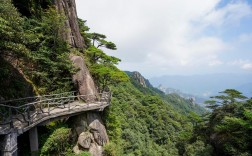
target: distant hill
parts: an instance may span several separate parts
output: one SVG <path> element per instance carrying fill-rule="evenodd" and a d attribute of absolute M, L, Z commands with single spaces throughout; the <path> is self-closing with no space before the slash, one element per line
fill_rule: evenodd
<path fill-rule="evenodd" d="M 129 71 L 125 71 L 125 73 L 135 81 L 144 87 L 154 87 L 150 84 L 149 80 L 144 78 L 139 72 L 135 71 L 131 72 Z"/>
<path fill-rule="evenodd" d="M 213 95 L 216 95 L 217 93 L 226 89 L 236 89 L 240 90 L 246 95 L 250 93 L 250 97 L 251 96 L 252 80 L 252 74 L 210 74 L 208 75 L 193 75 L 189 76 L 173 75 L 167 75 L 159 77 L 155 77 L 150 79 L 151 84 L 156 87 L 161 84 L 165 87 L 168 88 L 173 88 L 178 89 L 182 92 L 194 95 L 201 97 L 207 98 Z"/>
<path fill-rule="evenodd" d="M 162 91 L 166 94 L 168 95 L 171 94 L 176 94 L 182 98 L 186 99 L 187 100 L 191 100 L 192 102 L 197 104 L 203 107 L 205 107 L 205 106 L 204 102 L 208 99 L 204 98 L 190 94 L 184 93 L 181 91 L 177 89 L 171 88 L 167 88 L 165 87 L 160 84 L 157 88 Z"/>
<path fill-rule="evenodd" d="M 203 105 L 204 100 L 199 101 L 200 97 L 199 99 L 198 97 L 196 102 L 196 97 L 188 94 L 184 94 L 180 92 L 177 89 L 177 92 L 170 92 L 170 94 L 167 94 L 167 90 L 163 90 L 159 88 L 154 87 L 150 84 L 148 79 L 144 78 L 140 73 L 136 71 L 132 72 L 126 71 L 126 72 L 130 78 L 132 84 L 140 91 L 146 95 L 153 95 L 161 97 L 164 101 L 168 103 L 174 107 L 176 111 L 180 112 L 184 114 L 188 114 L 191 112 L 195 112 L 199 114 L 202 114 L 206 112 L 206 110 Z"/>

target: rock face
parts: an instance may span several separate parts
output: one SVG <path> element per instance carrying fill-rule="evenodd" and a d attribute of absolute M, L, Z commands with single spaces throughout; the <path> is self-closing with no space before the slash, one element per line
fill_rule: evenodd
<path fill-rule="evenodd" d="M 75 74 L 73 75 L 73 79 L 74 83 L 78 89 L 79 94 L 82 95 L 92 95 L 90 96 L 81 97 L 86 101 L 91 101 L 95 99 L 98 93 L 97 89 L 89 71 L 85 64 L 84 60 L 81 56 L 71 55 L 70 58 L 74 64 L 74 65 L 79 71 Z"/>
<path fill-rule="evenodd" d="M 108 142 L 109 138 L 108 138 L 104 124 L 102 122 L 100 115 L 96 113 L 88 113 L 87 116 L 87 120 L 90 128 L 90 132 L 93 134 L 95 142 L 99 145 L 102 146 L 106 144 Z"/>
<path fill-rule="evenodd" d="M 76 138 L 76 144 L 73 150 L 76 154 L 80 154 L 82 150 L 83 151 L 89 151 L 92 156 L 102 156 L 103 150 L 103 146 L 109 141 L 104 124 L 102 122 L 100 115 L 97 113 L 87 112 L 73 118 L 73 128 L 74 132 L 73 134 L 73 138 Z M 75 0 L 54 0 L 57 9 L 59 13 L 63 13 L 66 17 L 65 26 L 65 30 L 62 34 L 63 38 L 74 48 L 84 48 L 84 42 L 79 30 L 78 22 L 77 17 Z M 77 73 L 73 75 L 73 80 L 75 85 L 78 89 L 79 95 L 93 95 L 91 96 L 86 96 L 81 98 L 87 101 L 92 101 L 97 98 L 98 92 L 95 84 L 87 67 L 83 58 L 79 56 L 72 54 L 70 58 L 76 68 L 79 69 Z"/>
<path fill-rule="evenodd" d="M 5 56 L 4 58 L 0 56 L 0 81 L 0 85 L 2 89 L 0 89 L 0 103 L 5 100 L 16 99 L 14 98 L 30 97 L 36 95 L 35 90 L 33 87 L 32 83 L 26 78 L 22 71 L 17 64 L 18 64 L 18 60 L 9 56 Z M 4 72 L 4 71 L 8 71 L 9 72 Z"/>
<path fill-rule="evenodd" d="M 102 156 L 103 150 L 103 146 L 107 143 L 109 142 L 105 127 L 103 123 L 99 114 L 91 112 L 86 113 L 73 118 L 74 136 L 78 138 L 77 143 L 73 150 L 76 154 L 82 153 L 80 152 L 83 151 L 88 151 L 90 152 L 92 156 Z"/>
<path fill-rule="evenodd" d="M 66 16 L 65 27 L 64 31 L 62 32 L 62 36 L 72 47 L 77 48 L 84 48 L 84 41 L 81 35 L 79 30 L 78 19 L 77 15 L 76 8 L 75 0 L 55 0 L 54 2 L 59 13 L 63 13 Z M 81 56 L 71 55 L 70 58 L 75 66 L 75 67 L 80 70 L 74 75 L 73 76 L 73 80 L 78 91 L 80 95 L 88 95 L 90 94 L 94 96 L 91 96 L 82 98 L 86 101 L 91 101 L 95 99 L 98 92 L 88 69 L 85 64 L 84 60 Z"/>
<path fill-rule="evenodd" d="M 84 41 L 81 35 L 79 30 L 77 13 L 76 8 L 75 0 L 54 0 L 54 2 L 59 13 L 63 13 L 66 17 L 65 26 L 65 30 L 63 34 L 62 35 L 65 40 L 73 47 L 79 48 L 83 48 L 84 46 Z"/>
<path fill-rule="evenodd" d="M 139 72 L 135 71 L 131 73 L 131 77 L 141 85 L 144 87 L 150 87 L 151 85 L 148 80 L 145 79 Z"/>

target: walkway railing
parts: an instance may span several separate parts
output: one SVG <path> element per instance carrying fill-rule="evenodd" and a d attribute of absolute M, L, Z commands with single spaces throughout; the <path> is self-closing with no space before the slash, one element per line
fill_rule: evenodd
<path fill-rule="evenodd" d="M 96 95 L 92 94 L 88 95 L 75 95 L 75 92 L 65 92 L 65 93 L 49 95 L 32 97 L 18 99 L 5 101 L 0 102 L 0 127 L 6 125 L 10 128 L 14 127 L 13 123 L 18 120 L 20 124 L 25 123 L 29 125 L 44 117 L 50 116 L 51 113 L 55 113 L 59 112 L 66 111 L 70 112 L 81 105 L 85 105 L 89 108 L 89 104 L 94 104 L 105 105 L 109 104 L 112 96 L 110 92 L 106 92 Z"/>

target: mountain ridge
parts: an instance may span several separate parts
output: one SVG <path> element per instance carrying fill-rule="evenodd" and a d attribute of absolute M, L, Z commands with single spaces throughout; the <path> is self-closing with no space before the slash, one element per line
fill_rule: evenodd
<path fill-rule="evenodd" d="M 169 88 L 173 88 L 181 90 L 182 92 L 192 94 L 198 96 L 205 97 L 209 97 L 227 88 L 231 88 L 238 89 L 238 87 L 244 84 L 248 83 L 252 83 L 251 79 L 252 75 L 252 74 L 238 74 L 220 73 L 222 74 L 218 74 L 196 75 L 191 75 L 187 76 L 177 75 L 167 75 L 159 77 L 154 77 L 150 79 L 150 81 L 153 86 L 157 86 L 161 84 L 166 87 Z"/>

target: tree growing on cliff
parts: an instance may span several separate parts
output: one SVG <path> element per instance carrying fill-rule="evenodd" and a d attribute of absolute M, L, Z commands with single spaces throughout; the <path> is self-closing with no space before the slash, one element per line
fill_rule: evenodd
<path fill-rule="evenodd" d="M 86 39 L 85 41 L 87 49 L 86 48 L 85 54 L 87 62 L 87 64 L 93 77 L 101 92 L 108 86 L 112 84 L 116 84 L 122 82 L 128 81 L 129 79 L 126 73 L 125 73 L 118 69 L 115 65 L 116 65 L 121 61 L 120 59 L 113 56 L 110 56 L 105 53 L 101 48 L 103 47 L 111 50 L 115 50 L 117 49 L 115 44 L 109 41 L 106 41 L 106 36 L 102 34 L 96 33 L 88 33 L 89 29 L 86 25 L 86 21 L 79 19 L 79 24 L 82 36 L 82 37 Z"/>
<path fill-rule="evenodd" d="M 10 0 L 0 0 L 0 56 L 4 57 L 3 56 L 3 55 L 17 58 L 24 57 L 28 57 L 28 53 L 30 52 L 26 45 L 30 42 L 33 41 L 29 38 L 29 34 L 25 31 L 23 27 L 24 25 L 24 20 L 13 5 Z"/>
<path fill-rule="evenodd" d="M 38 88 L 39 93 L 61 92 L 66 91 L 70 91 L 72 88 L 71 74 L 73 73 L 73 67 L 71 62 L 68 57 L 70 51 L 68 45 L 64 40 L 61 35 L 64 27 L 65 16 L 57 12 L 55 8 L 51 7 L 42 13 L 41 19 L 35 18 L 27 19 L 26 24 L 26 28 L 36 35 L 39 41 L 39 42 L 29 47 L 34 52 L 31 55 L 33 64 L 26 70 L 27 75 L 31 78 L 33 82 Z"/>

